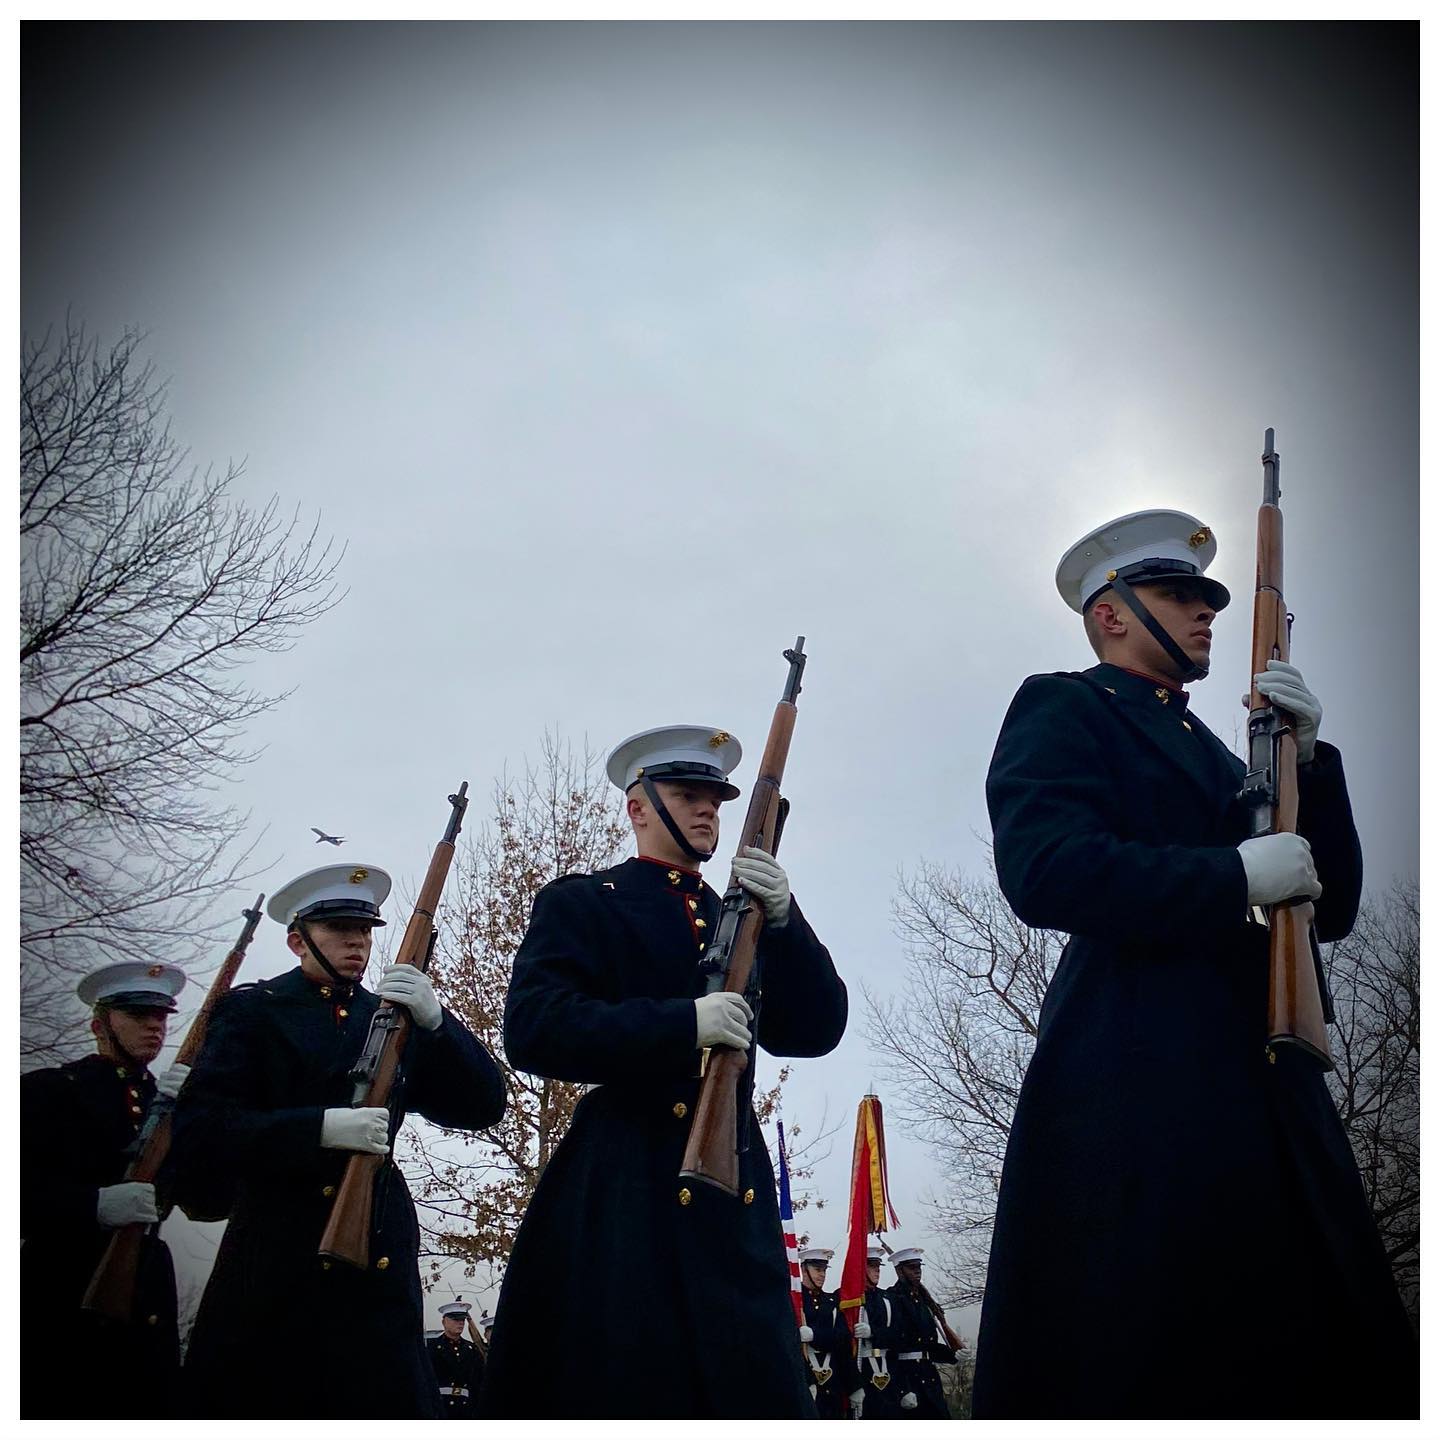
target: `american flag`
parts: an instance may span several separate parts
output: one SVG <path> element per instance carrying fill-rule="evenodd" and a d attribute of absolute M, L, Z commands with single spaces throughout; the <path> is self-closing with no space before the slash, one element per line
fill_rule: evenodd
<path fill-rule="evenodd" d="M 779 1208 L 790 1276 L 791 1298 L 796 1317 L 797 1327 L 804 1324 L 804 1311 L 797 1243 L 794 1224 L 789 1175 L 786 1161 L 782 1122 L 777 1120 Z"/>

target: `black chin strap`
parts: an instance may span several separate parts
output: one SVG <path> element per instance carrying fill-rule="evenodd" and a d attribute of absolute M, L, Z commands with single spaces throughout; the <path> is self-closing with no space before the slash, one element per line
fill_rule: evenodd
<path fill-rule="evenodd" d="M 1111 587 L 1134 612 L 1179 670 L 1182 683 L 1202 678 L 1208 675 L 1209 664 L 1194 662 L 1148 610 L 1128 582 L 1118 576 L 1109 582 Z"/>
<path fill-rule="evenodd" d="M 686 855 L 698 862 L 708 861 L 713 857 L 714 851 L 700 852 L 690 844 L 673 819 L 649 776 L 641 775 L 640 781 L 648 800 L 676 843 Z"/>
<path fill-rule="evenodd" d="M 314 939 L 304 921 L 296 917 L 295 928 L 314 957 L 331 977 L 336 984 L 348 988 L 353 983 L 344 978 L 330 963 Z"/>
<path fill-rule="evenodd" d="M 102 1027 L 109 1044 L 119 1056 L 123 1063 L 139 1074 L 146 1073 L 149 1069 L 134 1058 L 119 1041 L 111 1023 L 110 1010 L 106 1008 L 101 1011 Z"/>

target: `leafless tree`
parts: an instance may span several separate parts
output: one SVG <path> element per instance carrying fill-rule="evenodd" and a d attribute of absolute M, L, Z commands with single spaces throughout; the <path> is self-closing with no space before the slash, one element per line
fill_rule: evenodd
<path fill-rule="evenodd" d="M 1061 937 L 1023 925 L 1008 907 L 992 875 L 982 881 L 923 861 L 914 875 L 903 875 L 891 909 L 908 964 L 901 994 L 884 1000 L 865 993 L 868 1037 L 882 1073 L 893 1085 L 891 1104 L 901 1125 L 928 1145 L 942 1180 L 929 1198 L 935 1227 L 947 1240 L 933 1261 L 942 1281 L 936 1295 L 944 1304 L 973 1305 L 982 1297 L 1001 1168 L 1020 1085 L 1034 1047 L 1040 1007 L 1063 942 Z"/>
<path fill-rule="evenodd" d="M 982 880 L 924 863 L 913 876 L 902 876 L 892 909 L 908 967 L 901 994 L 882 1001 L 866 993 L 869 1039 L 882 1071 L 894 1085 L 896 1118 L 930 1146 L 943 1181 L 929 1199 L 937 1228 L 947 1240 L 934 1260 L 944 1283 L 943 1301 L 971 1305 L 982 1298 L 1002 1162 L 1024 1073 L 1033 1052 L 1041 1004 L 1065 937 L 1028 928 L 1012 914 L 991 872 Z M 1338 1016 L 1330 1035 L 1337 1065 L 1330 1082 L 1402 1295 L 1418 1320 L 1419 1202 L 1419 890 L 1410 882 L 1364 904 L 1353 933 L 1328 949 L 1327 967 Z"/>
<path fill-rule="evenodd" d="M 29 1064 L 67 1057 L 75 976 L 108 959 L 144 957 L 190 963 L 218 936 L 210 921 L 214 898 L 240 883 L 246 852 L 235 842 L 245 820 L 218 792 L 255 754 L 243 742 L 247 724 L 285 699 L 245 685 L 240 668 L 257 654 L 288 649 L 304 626 L 339 602 L 334 577 L 341 555 L 280 513 L 277 500 L 257 509 L 232 498 L 235 466 L 222 475 L 190 468 L 165 419 L 165 385 L 139 354 L 142 336 L 130 330 L 108 350 L 68 320 L 63 332 L 22 343 L 20 398 L 20 731 L 22 1059 Z"/>
<path fill-rule="evenodd" d="M 482 1265 L 495 1278 L 503 1271 L 523 1214 L 544 1170 L 566 1132 L 585 1087 L 512 1069 L 503 1049 L 503 1012 L 514 960 L 539 889 L 564 874 L 593 871 L 619 862 L 631 833 L 616 795 L 608 786 L 597 755 L 546 734 L 539 759 L 518 776 L 504 774 L 494 787 L 491 816 L 472 838 L 462 840 L 451 875 L 431 972 L 444 1003 L 488 1048 L 504 1072 L 508 1099 L 503 1121 L 481 1135 L 416 1124 L 405 1129 L 403 1164 L 419 1209 L 431 1284 L 438 1278 L 442 1260 L 461 1260 L 468 1278 Z M 756 1093 L 757 1111 L 766 1122 L 778 1111 L 786 1069 L 772 1086 Z M 814 1142 L 798 1147 L 799 1177 L 808 1176 Z"/>
<path fill-rule="evenodd" d="M 1336 1024 L 1329 1030 L 1335 1067 L 1328 1081 L 1355 1154 L 1368 1199 L 1401 1294 L 1414 1321 L 1419 1322 L 1420 1185 L 1420 969 L 1418 885 L 1412 880 L 1394 884 L 1380 900 L 1366 900 L 1351 936 L 1328 947 L 1327 971 L 1336 1007 Z"/>

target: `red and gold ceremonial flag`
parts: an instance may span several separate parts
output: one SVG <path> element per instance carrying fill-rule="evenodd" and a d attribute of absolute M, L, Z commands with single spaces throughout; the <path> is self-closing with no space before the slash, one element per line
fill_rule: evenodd
<path fill-rule="evenodd" d="M 881 1233 L 899 1224 L 888 1195 L 888 1180 L 881 1103 L 873 1094 L 862 1098 L 858 1111 L 852 1170 L 848 1242 L 840 1289 L 840 1308 L 852 1330 L 858 1308 L 863 1304 L 866 1286 L 866 1261 L 869 1235 Z"/>

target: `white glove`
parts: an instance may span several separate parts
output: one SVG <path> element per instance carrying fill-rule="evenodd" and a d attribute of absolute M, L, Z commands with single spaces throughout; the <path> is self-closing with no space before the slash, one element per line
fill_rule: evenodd
<path fill-rule="evenodd" d="M 134 1223 L 158 1223 L 159 1219 L 156 1203 L 154 1184 L 130 1181 L 100 1188 L 98 1194 L 96 1217 L 102 1227 L 112 1229 Z"/>
<path fill-rule="evenodd" d="M 1300 764 L 1308 763 L 1314 759 L 1319 724 L 1323 713 L 1320 701 L 1306 685 L 1300 671 L 1289 663 L 1273 659 L 1268 661 L 1266 671 L 1254 677 L 1255 689 L 1270 702 L 1293 715 L 1295 720 L 1297 759 Z M 1246 696 L 1245 701 L 1247 708 L 1250 698 Z"/>
<path fill-rule="evenodd" d="M 697 1033 L 696 1048 L 720 1045 L 743 1051 L 750 1048 L 749 1024 L 752 1018 L 751 1009 L 742 996 L 734 992 L 718 991 L 695 999 Z"/>
<path fill-rule="evenodd" d="M 866 1321 L 861 1320 L 856 1322 L 853 1331 L 854 1338 L 859 1339 L 869 1339 L 871 1336 L 871 1328 Z"/>
<path fill-rule="evenodd" d="M 799 1328 L 799 1338 L 802 1343 L 809 1343 L 813 1341 L 814 1336 L 812 1328 L 807 1325 L 801 1325 Z"/>
<path fill-rule="evenodd" d="M 380 998 L 405 1007 L 421 1030 L 432 1031 L 439 1028 L 443 1018 L 441 1006 L 428 975 L 413 965 L 390 965 L 382 974 L 376 993 Z"/>
<path fill-rule="evenodd" d="M 1309 843 L 1304 837 L 1289 832 L 1250 838 L 1239 845 L 1238 852 L 1245 869 L 1247 884 L 1247 904 L 1263 905 L 1296 898 L 1318 898 L 1323 892 L 1316 873 Z"/>
<path fill-rule="evenodd" d="M 373 1154 L 387 1154 L 389 1149 L 389 1113 L 384 1107 L 328 1108 L 323 1114 L 320 1144 L 324 1148 L 341 1149 Z"/>
<path fill-rule="evenodd" d="M 900 1407 L 905 1410 L 915 1410 L 918 1406 L 917 1395 L 913 1392 L 908 1392 L 901 1398 Z"/>
<path fill-rule="evenodd" d="M 757 847 L 747 847 L 732 862 L 732 874 L 742 887 L 759 900 L 769 925 L 780 926 L 787 922 L 790 905 L 790 889 L 786 873 L 775 858 Z"/>
<path fill-rule="evenodd" d="M 157 1094 L 175 1099 L 190 1072 L 190 1066 L 176 1063 L 163 1071 L 156 1081 Z"/>
<path fill-rule="evenodd" d="M 863 1386 L 850 1394 L 849 1398 L 851 1406 L 858 1412 L 861 1408 L 865 1397 Z"/>

